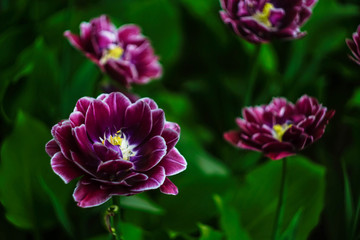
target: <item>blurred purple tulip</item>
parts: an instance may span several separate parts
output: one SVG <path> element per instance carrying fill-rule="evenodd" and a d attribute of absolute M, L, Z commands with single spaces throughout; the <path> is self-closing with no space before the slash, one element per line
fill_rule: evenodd
<path fill-rule="evenodd" d="M 166 121 L 164 111 L 158 107 L 154 101 L 148 98 L 139 99 L 134 104 L 123 94 L 117 92 L 109 94 L 102 94 L 96 98 L 84 97 L 78 100 L 74 110 L 67 119 L 60 122 L 53 127 L 51 132 L 53 137 L 46 145 L 46 151 L 51 157 L 51 164 L 53 171 L 67 183 L 76 178 L 81 177 L 74 192 L 73 196 L 79 207 L 90 207 L 100 205 L 114 195 L 133 195 L 148 190 L 160 188 L 161 193 L 176 195 L 178 191 L 177 187 L 167 178 L 185 170 L 187 165 L 184 158 L 175 147 L 180 135 L 180 127 L 175 123 Z"/>
<path fill-rule="evenodd" d="M 147 83 L 152 79 L 156 79 L 162 76 L 162 67 L 158 61 L 158 57 L 154 55 L 153 49 L 148 39 L 142 35 L 139 27 L 135 25 L 124 25 L 117 29 L 110 21 L 106 14 L 99 17 L 92 19 L 90 23 L 86 22 L 81 23 L 80 28 L 80 36 L 73 34 L 69 31 L 65 31 L 64 35 L 74 47 L 81 51 L 91 60 L 95 63 L 106 73 L 115 80 L 128 88 L 133 84 L 143 84 Z"/>
<path fill-rule="evenodd" d="M 292 155 L 303 149 L 322 137 L 329 120 L 334 116 L 335 110 L 328 110 L 320 104 L 315 98 L 304 95 L 297 101 L 295 105 L 283 98 L 274 98 L 269 105 L 264 105 L 244 108 L 242 112 L 243 118 L 237 118 L 236 121 L 240 129 L 238 130 L 226 132 L 223 137 L 233 145 L 240 148 L 253 150 L 262 152 L 271 159 L 276 160 Z"/>
<path fill-rule="evenodd" d="M 318 0 L 236 0 L 220 0 L 222 11 L 220 11 L 220 16 L 225 23 L 231 26 L 235 33 L 252 43 L 263 43 L 271 41 L 274 39 L 295 39 L 303 37 L 306 33 L 301 31 L 300 28 L 308 19 L 312 13 L 312 8 Z"/>
<path fill-rule="evenodd" d="M 351 59 L 356 63 L 359 65 L 360 65 L 360 40 L 359 36 L 360 32 L 360 25 L 359 25 L 356 32 L 354 32 L 352 36 L 352 40 L 350 39 L 346 39 L 346 42 L 351 51 L 353 55 L 354 56 L 350 56 L 350 60 Z"/>

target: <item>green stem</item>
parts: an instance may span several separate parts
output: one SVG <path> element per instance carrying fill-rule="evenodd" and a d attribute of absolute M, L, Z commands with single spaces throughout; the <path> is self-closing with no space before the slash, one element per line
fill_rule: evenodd
<path fill-rule="evenodd" d="M 281 219 L 283 210 L 284 205 L 283 207 L 284 194 L 285 184 L 286 175 L 287 161 L 285 157 L 282 161 L 282 171 L 280 187 L 279 195 L 279 199 L 276 211 L 276 215 L 274 224 L 272 238 L 273 240 L 277 240 L 278 238 L 281 223 Z"/>
<path fill-rule="evenodd" d="M 258 44 L 255 46 L 255 50 L 252 61 L 250 62 L 253 64 L 251 70 L 249 79 L 248 83 L 249 83 L 247 91 L 245 96 L 244 105 L 247 106 L 250 104 L 253 92 L 253 91 L 258 74 L 259 68 L 260 56 L 261 48 L 262 44 Z"/>
<path fill-rule="evenodd" d="M 115 234 L 114 239 L 117 240 L 122 240 L 121 225 L 121 212 L 120 197 L 118 196 L 114 196 L 112 197 L 113 205 L 115 205 L 118 207 L 118 211 L 116 212 L 115 213 L 113 217 L 113 227 L 115 231 Z"/>

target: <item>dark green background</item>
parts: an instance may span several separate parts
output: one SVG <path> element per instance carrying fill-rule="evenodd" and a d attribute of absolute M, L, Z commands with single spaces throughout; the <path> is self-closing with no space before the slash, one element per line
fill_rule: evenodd
<path fill-rule="evenodd" d="M 0 123 L 1 139 L 0 186 L 0 239 L 78 239 L 95 240 L 110 239 L 103 224 L 103 213 L 110 203 L 91 209 L 78 208 L 72 198 L 75 181 L 66 185 L 50 169 L 50 159 L 44 151 L 45 143 L 51 139 L 50 130 L 52 125 L 69 116 L 78 98 L 85 96 L 96 97 L 101 91 L 103 84 L 110 82 L 97 67 L 71 46 L 63 36 L 63 32 L 68 29 L 78 34 L 80 23 L 106 13 L 117 26 L 127 23 L 139 24 L 152 43 L 164 68 L 163 79 L 141 86 L 136 86 L 131 90 L 140 96 L 153 98 L 165 111 L 167 120 L 179 123 L 182 133 L 178 148 L 188 161 L 188 170 L 171 178 L 179 189 L 179 196 L 165 196 L 157 190 L 131 197 L 122 198 L 125 239 L 197 239 L 208 240 L 269 239 L 275 215 L 281 170 L 281 161 L 270 161 L 258 153 L 235 149 L 223 140 L 223 132 L 236 128 L 235 117 L 240 116 L 248 86 L 255 46 L 242 40 L 221 22 L 219 15 L 220 5 L 217 0 L 77 0 L 31 0 L 0 0 L 0 7 Z M 288 159 L 288 173 L 286 181 L 285 211 L 281 228 L 282 239 L 357 239 L 359 227 L 356 217 L 360 210 L 360 67 L 347 58 L 350 52 L 345 43 L 360 23 L 360 3 L 356 0 L 319 0 L 309 22 L 302 28 L 309 33 L 304 39 L 291 41 L 276 41 L 261 47 L 258 74 L 250 105 L 269 103 L 273 97 L 283 96 L 294 102 L 304 94 L 314 96 L 327 107 L 337 110 L 322 139 L 298 155 Z"/>

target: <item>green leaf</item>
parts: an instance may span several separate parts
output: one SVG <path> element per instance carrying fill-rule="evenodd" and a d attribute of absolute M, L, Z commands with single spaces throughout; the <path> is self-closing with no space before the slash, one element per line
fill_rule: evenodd
<path fill-rule="evenodd" d="M 354 206 L 353 205 L 353 198 L 350 183 L 348 175 L 346 169 L 344 162 L 342 168 L 343 166 L 344 184 L 344 195 L 345 210 L 346 228 L 348 233 L 352 232 L 351 231 L 353 219 Z"/>
<path fill-rule="evenodd" d="M 137 23 L 143 30 L 144 35 L 148 36 L 154 48 L 156 54 L 160 56 L 160 62 L 167 66 L 168 66 L 174 63 L 180 54 L 182 39 L 180 19 L 178 10 L 172 2 L 167 0 L 138 0 L 135 5 L 133 1 L 124 1 L 122 15 L 118 17 L 122 19 L 124 23 Z M 114 17 L 119 15 L 117 11 Z"/>
<path fill-rule="evenodd" d="M 350 107 L 355 107 L 359 108 L 360 106 L 360 88 L 356 88 L 358 89 L 355 89 L 355 91 L 351 99 L 349 100 L 348 105 Z"/>
<path fill-rule="evenodd" d="M 301 156 L 289 157 L 287 169 L 285 190 L 283 224 L 280 228 L 280 232 L 283 232 L 285 228 L 300 208 L 304 210 L 298 226 L 298 233 L 296 237 L 297 240 L 307 239 L 310 232 L 317 224 L 324 205 L 325 177 L 325 171 L 324 167 L 318 165 Z M 270 238 L 275 217 L 276 207 L 278 202 L 278 198 L 281 170 L 281 160 L 279 161 L 269 161 L 251 172 L 247 175 L 244 183 L 240 188 L 238 193 L 237 206 L 238 212 L 241 212 L 241 217 L 243 226 L 250 234 L 253 239 L 263 239 Z"/>
<path fill-rule="evenodd" d="M 222 22 L 219 15 L 220 5 L 219 1 L 213 0 L 181 0 L 180 2 L 188 9 L 190 13 L 200 20 L 202 20 L 208 28 L 212 30 L 216 37 L 217 36 L 221 43 L 227 43 L 226 32 L 228 27 Z"/>
<path fill-rule="evenodd" d="M 201 234 L 199 240 L 222 240 L 223 238 L 223 234 L 220 232 L 213 229 L 209 226 L 200 223 L 198 224 Z"/>
<path fill-rule="evenodd" d="M 132 196 L 124 197 L 120 198 L 121 204 L 122 207 L 132 209 L 148 212 L 154 214 L 163 214 L 164 210 L 159 206 L 149 200 L 150 199 L 145 198 L 145 195 L 141 196 L 137 195 L 136 196 Z"/>
<path fill-rule="evenodd" d="M 226 239 L 231 240 L 249 240 L 251 239 L 249 235 L 245 229 L 243 227 L 240 221 L 240 217 L 238 211 L 237 213 L 236 209 L 231 206 L 227 203 L 224 202 L 222 198 L 218 195 L 214 195 L 214 200 L 220 213 L 220 220 L 221 226 L 225 233 L 226 237 Z"/>
<path fill-rule="evenodd" d="M 122 223 L 121 224 L 121 228 L 123 235 L 123 239 L 126 240 L 141 240 L 143 239 L 142 235 L 143 233 L 142 229 L 134 225 L 129 223 L 124 222 Z"/>
<path fill-rule="evenodd" d="M 24 50 L 18 57 L 16 63 L 12 69 L 13 73 L 8 77 L 12 78 L 10 83 L 7 87 L 6 91 L 2 97 L 4 101 L 9 103 L 3 106 L 5 111 L 12 119 L 16 116 L 18 110 L 21 109 L 44 121 L 49 121 L 54 115 L 58 113 L 59 93 L 61 92 L 61 88 L 59 92 L 59 73 L 60 71 L 55 52 L 48 48 L 45 44 L 42 38 L 38 38 L 33 45 Z"/>
<path fill-rule="evenodd" d="M 50 130 L 40 122 L 21 112 L 19 112 L 17 116 L 14 129 L 11 135 L 5 139 L 1 148 L 0 185 L 0 200 L 4 207 L 6 212 L 6 217 L 10 222 L 19 227 L 36 231 L 40 228 L 45 228 L 50 226 L 55 222 L 55 218 L 50 199 L 42 189 L 39 179 L 43 179 L 50 188 L 61 192 L 58 196 L 60 202 L 64 205 L 68 197 L 65 185 L 52 171 L 50 165 L 50 159 L 45 152 L 45 144 L 50 138 Z"/>
<path fill-rule="evenodd" d="M 95 84 L 99 77 L 100 73 L 96 65 L 89 61 L 84 61 L 83 63 L 75 73 L 70 84 L 68 88 L 65 89 L 62 98 L 62 111 L 65 117 L 72 111 L 78 99 L 85 96 L 91 96 L 94 94 Z"/>
<path fill-rule="evenodd" d="M 287 228 L 283 234 L 282 233 L 281 240 L 289 240 L 296 239 L 296 236 L 298 229 L 299 224 L 303 210 L 304 209 L 299 209 L 298 211 L 292 219 L 289 224 Z"/>

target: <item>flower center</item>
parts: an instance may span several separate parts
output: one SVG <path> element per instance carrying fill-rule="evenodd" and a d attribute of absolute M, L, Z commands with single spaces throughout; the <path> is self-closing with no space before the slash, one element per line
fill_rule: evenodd
<path fill-rule="evenodd" d="M 120 149 L 122 154 L 122 158 L 125 160 L 129 160 L 130 158 L 131 157 L 135 155 L 135 154 L 133 151 L 134 146 L 129 145 L 129 143 L 127 140 L 125 135 L 120 132 L 122 131 L 117 131 L 117 133 L 113 135 L 110 135 L 107 139 L 104 135 L 104 139 L 102 138 L 100 138 L 100 139 L 105 146 L 105 141 L 107 141 L 114 146 L 118 146 Z"/>
<path fill-rule="evenodd" d="M 100 60 L 100 64 L 105 64 L 108 60 L 113 59 L 119 59 L 122 55 L 124 51 L 124 49 L 118 46 L 116 46 L 112 48 L 105 51 L 105 52 Z"/>
<path fill-rule="evenodd" d="M 281 142 L 282 140 L 282 138 L 285 132 L 290 128 L 291 128 L 292 124 L 286 124 L 286 123 L 282 125 L 278 124 L 274 125 L 273 128 L 273 137 L 277 139 Z"/>
<path fill-rule="evenodd" d="M 266 3 L 263 8 L 262 12 L 256 12 L 253 16 L 254 19 L 268 27 L 271 27 L 272 25 L 270 21 L 269 20 L 269 16 L 270 18 L 271 11 L 274 7 L 273 4 L 269 3 Z"/>

